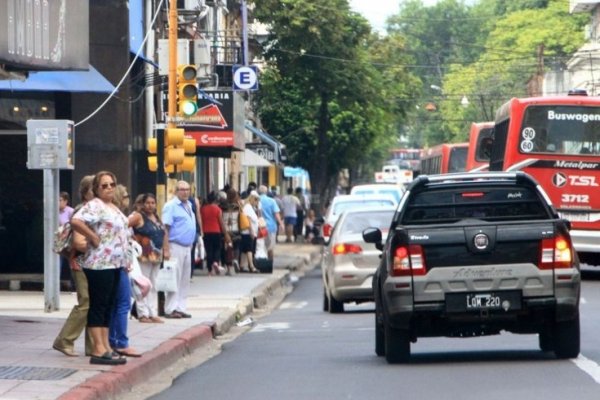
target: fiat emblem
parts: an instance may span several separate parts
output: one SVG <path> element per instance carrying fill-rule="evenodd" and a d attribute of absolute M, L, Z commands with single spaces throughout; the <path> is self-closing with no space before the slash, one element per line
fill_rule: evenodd
<path fill-rule="evenodd" d="M 489 243 L 489 239 L 487 235 L 483 233 L 480 233 L 474 236 L 474 244 L 477 249 L 482 250 L 486 249 L 487 248 Z"/>

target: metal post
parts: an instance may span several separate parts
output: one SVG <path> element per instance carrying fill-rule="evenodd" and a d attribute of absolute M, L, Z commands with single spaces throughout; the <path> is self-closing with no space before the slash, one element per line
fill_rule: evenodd
<path fill-rule="evenodd" d="M 59 295 L 60 287 L 60 260 L 58 255 L 53 252 L 53 245 L 54 233 L 58 226 L 58 218 L 59 208 L 58 204 L 59 192 L 59 169 L 43 169 L 44 218 L 44 282 L 45 312 L 52 312 L 60 309 L 60 299 Z"/>
<path fill-rule="evenodd" d="M 248 32 L 247 27 L 248 23 L 247 12 L 247 5 L 245 0 L 242 0 L 241 3 L 242 28 L 243 52 L 243 64 L 247 67 L 250 63 L 248 57 Z"/>

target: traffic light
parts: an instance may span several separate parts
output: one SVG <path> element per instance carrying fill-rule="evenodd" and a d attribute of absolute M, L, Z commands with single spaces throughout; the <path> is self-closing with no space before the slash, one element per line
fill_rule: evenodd
<path fill-rule="evenodd" d="M 177 115 L 183 118 L 189 117 L 195 115 L 198 109 L 197 100 L 198 94 L 197 79 L 197 70 L 195 65 L 189 64 L 182 65 L 179 65 L 177 71 Z"/>
<path fill-rule="evenodd" d="M 180 128 L 168 128 L 164 130 L 164 172 L 171 173 L 185 171 L 194 171 L 195 167 L 195 161 L 196 143 L 194 139 L 184 137 L 185 133 L 184 129 Z M 157 138 L 150 138 L 148 141 L 148 151 L 150 154 L 148 157 L 148 166 L 150 171 L 155 172 L 158 170 L 158 143 Z"/>

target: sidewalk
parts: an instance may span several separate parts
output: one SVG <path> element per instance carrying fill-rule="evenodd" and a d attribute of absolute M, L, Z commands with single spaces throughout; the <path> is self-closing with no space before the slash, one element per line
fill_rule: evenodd
<path fill-rule="evenodd" d="M 197 272 L 192 280 L 188 302 L 188 312 L 193 315 L 191 319 L 166 320 L 164 324 L 144 324 L 131 319 L 128 330 L 131 346 L 144 354 L 141 358 L 128 358 L 127 364 L 120 366 L 106 366 L 90 365 L 88 356 L 67 357 L 51 348 L 53 341 L 76 300 L 75 294 L 61 292 L 59 312 L 44 313 L 44 292 L 18 291 L 0 291 L 0 399 L 23 400 L 38 399 L 42 400 L 59 399 L 111 399 L 139 384 L 154 374 L 167 368 L 183 357 L 204 346 L 211 346 L 214 336 L 220 336 L 253 311 L 266 305 L 269 297 L 278 290 L 290 287 L 290 275 L 302 276 L 304 271 L 314 267 L 318 262 L 321 247 L 308 244 L 292 244 L 278 243 L 275 252 L 275 266 L 273 274 L 238 274 L 234 276 L 207 276 L 205 271 Z M 83 336 L 76 343 L 75 351 L 84 354 Z"/>

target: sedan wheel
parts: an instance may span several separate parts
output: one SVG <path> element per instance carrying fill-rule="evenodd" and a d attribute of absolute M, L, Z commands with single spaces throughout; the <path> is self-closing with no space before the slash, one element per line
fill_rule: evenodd
<path fill-rule="evenodd" d="M 344 311 L 344 303 L 337 300 L 330 294 L 329 299 L 329 312 L 332 313 L 343 313 Z"/>
<path fill-rule="evenodd" d="M 329 299 L 328 297 L 326 288 L 324 288 L 323 293 L 323 311 L 327 312 L 328 310 L 329 312 Z"/>

